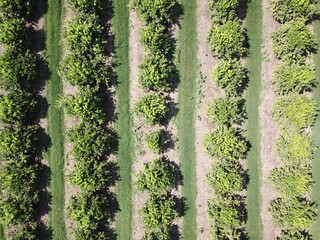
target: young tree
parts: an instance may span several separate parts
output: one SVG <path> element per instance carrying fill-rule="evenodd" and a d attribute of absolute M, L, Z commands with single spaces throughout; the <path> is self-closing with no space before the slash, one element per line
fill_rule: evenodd
<path fill-rule="evenodd" d="M 312 239 L 311 235 L 306 232 L 302 232 L 297 230 L 286 230 L 281 232 L 280 236 L 277 237 L 277 240 L 312 240 Z"/>
<path fill-rule="evenodd" d="M 211 15 L 214 20 L 218 22 L 223 22 L 227 20 L 234 20 L 236 16 L 236 8 L 238 7 L 239 3 L 239 1 L 237 0 L 211 0 L 209 3 L 209 10 L 211 11 Z"/>
<path fill-rule="evenodd" d="M 163 130 L 157 130 L 146 134 L 145 139 L 145 140 L 147 147 L 151 152 L 156 154 L 160 152 L 164 148 L 167 143 L 167 140 L 165 134 Z"/>
<path fill-rule="evenodd" d="M 91 1 L 83 0 L 69 0 L 68 2 L 72 10 L 79 13 L 97 13 L 102 10 L 103 6 L 103 2 L 100 0 L 89 0 Z"/>

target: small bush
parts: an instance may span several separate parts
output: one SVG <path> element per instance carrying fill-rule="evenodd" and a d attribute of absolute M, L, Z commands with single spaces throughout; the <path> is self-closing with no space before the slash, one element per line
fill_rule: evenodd
<path fill-rule="evenodd" d="M 282 63 L 275 68 L 273 79 L 273 83 L 275 83 L 277 93 L 283 95 L 292 92 L 303 93 L 301 92 L 310 90 L 315 87 L 317 82 L 315 75 L 315 69 L 310 65 L 303 65 L 286 63 Z"/>
<path fill-rule="evenodd" d="M 138 180 L 137 181 L 138 188 L 142 191 L 147 191 L 151 193 L 168 191 L 173 188 L 176 179 L 176 175 L 175 168 L 172 164 L 160 158 L 154 160 L 143 165 L 143 169 L 137 176 Z"/>
<path fill-rule="evenodd" d="M 101 0 L 89 0 L 91 1 L 83 0 L 69 0 L 68 2 L 70 6 L 72 9 L 73 10 L 79 13 L 97 13 L 102 10 L 103 4 Z"/>
<path fill-rule="evenodd" d="M 307 96 L 295 93 L 290 94 L 286 95 L 279 98 L 275 101 L 272 108 L 272 112 L 274 119 L 278 122 L 284 127 L 295 126 L 293 127 L 301 128 L 308 127 L 314 124 L 317 111 L 316 104 L 315 100 L 307 97 Z"/>
<path fill-rule="evenodd" d="M 211 122 L 219 124 L 230 125 L 243 121 L 246 113 L 244 108 L 245 108 L 244 100 L 243 99 L 233 98 L 214 98 L 209 105 L 207 110 L 207 114 Z"/>
<path fill-rule="evenodd" d="M 281 232 L 280 236 L 277 237 L 277 240 L 312 240 L 312 238 L 307 232 L 303 232 L 295 230 L 286 230 Z"/>
<path fill-rule="evenodd" d="M 209 46 L 214 56 L 215 56 L 221 59 L 230 59 L 237 58 L 241 57 L 245 55 L 247 51 L 245 44 L 246 38 L 245 40 L 244 30 L 241 25 L 239 21 L 235 20 L 232 21 L 228 20 L 221 24 L 212 24 L 210 29 L 208 38 Z"/>
<path fill-rule="evenodd" d="M 152 93 L 146 95 L 137 101 L 135 106 L 135 110 L 136 112 L 141 114 L 145 119 L 153 124 L 157 124 L 164 120 L 166 116 L 169 111 L 169 107 L 168 104 L 169 102 L 166 97 L 158 93 Z"/>
<path fill-rule="evenodd" d="M 248 79 L 246 69 L 241 66 L 240 62 L 234 61 L 222 61 L 216 66 L 212 72 L 212 78 L 217 85 L 218 87 L 222 88 L 227 96 L 233 96 L 240 95 Z"/>
<path fill-rule="evenodd" d="M 236 15 L 236 8 L 238 7 L 239 3 L 239 1 L 237 0 L 211 0 L 209 3 L 209 10 L 211 11 L 211 15 L 214 20 L 218 22 L 224 22 L 227 20 L 231 20 L 235 19 Z"/>
<path fill-rule="evenodd" d="M 145 141 L 148 148 L 151 152 L 156 154 L 160 152 L 164 148 L 167 143 L 166 137 L 164 131 L 162 130 L 158 130 L 156 131 L 151 132 L 145 135 Z"/>
<path fill-rule="evenodd" d="M 213 158 L 224 159 L 235 160 L 243 158 L 248 150 L 247 142 L 237 135 L 236 129 L 232 127 L 223 126 L 219 126 L 217 129 L 205 135 L 204 140 L 204 146 L 205 150 L 209 156 Z"/>
<path fill-rule="evenodd" d="M 304 61 L 306 56 L 311 53 L 315 51 L 317 44 L 315 40 L 315 36 L 308 28 L 303 21 L 291 21 L 280 27 L 278 31 L 274 32 L 272 35 L 273 47 L 274 53 L 277 58 L 282 59 L 289 62 L 299 62 Z"/>
<path fill-rule="evenodd" d="M 171 239 L 171 236 L 168 227 L 163 227 L 161 228 L 157 228 L 153 230 L 150 230 L 145 232 L 142 238 L 142 240 L 167 240 Z"/>

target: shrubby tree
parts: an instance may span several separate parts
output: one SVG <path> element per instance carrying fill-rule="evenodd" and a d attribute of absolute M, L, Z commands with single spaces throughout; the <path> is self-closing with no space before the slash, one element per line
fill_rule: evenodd
<path fill-rule="evenodd" d="M 165 227 L 172 223 L 173 220 L 178 217 L 178 214 L 174 207 L 175 207 L 176 204 L 172 196 L 168 195 L 162 195 L 164 194 L 156 195 L 152 194 L 148 200 L 146 201 L 145 205 L 141 210 L 141 212 L 142 222 L 146 229 L 154 229 L 162 227 Z"/>
<path fill-rule="evenodd" d="M 204 140 L 204 146 L 205 150 L 209 156 L 213 158 L 224 159 L 235 160 L 243 158 L 248 150 L 247 141 L 237 135 L 237 130 L 232 127 L 222 126 L 219 125 L 217 129 L 205 135 Z"/>
<path fill-rule="evenodd" d="M 86 227 L 88 228 L 75 228 L 73 231 L 74 237 L 75 235 L 75 240 L 109 240 L 110 238 L 110 233 L 102 229 L 98 229 L 90 227 Z"/>
<path fill-rule="evenodd" d="M 304 229 L 309 228 L 314 221 L 315 221 L 317 208 L 315 203 L 305 199 L 295 198 L 277 198 L 270 203 L 269 210 L 275 222 L 279 227 L 289 229 L 289 230 Z"/>
<path fill-rule="evenodd" d="M 15 0 L 11 1 L 5 0 L 0 0 L 0 11 L 6 19 L 7 18 L 25 17 L 29 17 L 30 14 L 33 6 L 32 5 L 33 1 L 21 0 Z"/>
<path fill-rule="evenodd" d="M 153 124 L 157 124 L 164 120 L 168 112 L 169 112 L 168 99 L 164 96 L 158 93 L 150 93 L 141 98 L 136 102 L 135 106 L 135 110 L 136 112 L 141 114 L 145 119 Z"/>
<path fill-rule="evenodd" d="M 7 234 L 6 239 L 21 240 L 35 240 L 39 239 L 38 233 L 39 231 L 39 224 L 36 222 L 27 222 L 29 223 L 15 224 L 11 229 L 9 225 L 10 231 L 7 232 Z"/>
<path fill-rule="evenodd" d="M 23 20 L 18 18 L 11 18 L 5 19 L 0 17 L 0 30 L 1 28 L 0 35 L 0 44 L 2 44 L 21 48 L 22 47 L 28 44 L 27 37 L 26 39 L 27 33 L 27 28 L 25 25 Z"/>
<path fill-rule="evenodd" d="M 169 228 L 167 227 L 161 227 L 159 228 L 154 229 L 150 230 L 147 230 L 144 234 L 142 238 L 142 240 L 167 240 L 171 239 L 171 234 L 170 236 Z"/>
<path fill-rule="evenodd" d="M 37 74 L 36 67 L 36 60 L 35 56 L 31 54 L 29 50 L 22 52 L 15 48 L 9 47 L 0 58 L 0 85 L 3 90 L 10 91 L 24 90 L 28 90 L 35 79 Z"/>
<path fill-rule="evenodd" d="M 284 197 L 295 197 L 303 195 L 309 191 L 313 183 L 311 172 L 309 167 L 295 166 L 286 166 L 274 169 L 270 172 L 270 176 L 269 178 L 272 183 L 275 187 L 278 192 Z"/>
<path fill-rule="evenodd" d="M 221 198 L 215 197 L 208 201 L 207 211 L 209 216 L 213 223 L 213 229 L 210 231 L 212 239 L 241 239 L 242 231 L 246 217 L 246 212 L 242 200 L 235 197 L 231 197 Z"/>
<path fill-rule="evenodd" d="M 237 0 L 211 0 L 209 3 L 209 8 L 211 12 L 211 15 L 214 20 L 218 22 L 223 22 L 227 20 L 231 20 L 235 19 L 236 15 L 236 8 L 238 7 L 239 3 L 239 1 Z"/>
<path fill-rule="evenodd" d="M 150 0 L 131 0 L 130 7 L 137 12 L 138 17 L 147 23 L 155 23 L 155 22 L 163 24 L 167 24 L 172 22 L 173 12 L 173 8 L 176 4 L 176 0 L 156 0 L 158 1 Z"/>
<path fill-rule="evenodd" d="M 281 64 L 276 67 L 274 72 L 273 79 L 273 83 L 275 83 L 277 93 L 282 95 L 287 94 L 290 92 L 295 92 L 299 93 L 310 90 L 316 86 L 317 81 L 315 75 L 315 71 L 314 67 L 310 65 L 306 65 L 292 64 L 286 62 Z"/>
<path fill-rule="evenodd" d="M 98 54 L 103 54 L 105 50 L 106 43 L 107 43 L 106 39 L 106 35 L 104 32 L 103 26 L 100 24 L 100 20 L 98 16 L 94 14 L 79 14 L 70 21 L 69 21 L 65 28 L 64 33 L 64 41 L 68 49 L 73 52 L 79 55 Z M 88 5 L 88 0 L 85 4 Z"/>
<path fill-rule="evenodd" d="M 145 139 L 145 140 L 147 147 L 151 152 L 156 154 L 160 152 L 164 148 L 167 143 L 167 138 L 166 140 L 165 132 L 162 130 L 157 130 L 146 134 Z"/>
<path fill-rule="evenodd" d="M 162 55 L 152 55 L 146 58 L 145 58 L 143 62 L 139 65 L 138 81 L 142 88 L 147 91 L 151 90 L 156 91 L 165 91 L 170 89 L 169 77 L 171 72 L 172 72 L 172 67 L 166 58 Z"/>
<path fill-rule="evenodd" d="M 277 237 L 277 240 L 312 240 L 312 239 L 311 235 L 306 232 L 302 232 L 297 230 L 286 230 L 281 232 L 280 236 Z"/>
<path fill-rule="evenodd" d="M 298 164 L 304 164 L 308 162 L 312 159 L 315 146 L 311 136 L 305 133 L 301 133 L 298 131 L 287 130 L 283 130 L 280 135 L 280 136 L 276 141 L 276 152 L 278 157 L 286 164 L 292 165 L 294 166 Z"/>
<path fill-rule="evenodd" d="M 104 83 L 108 83 L 109 78 L 109 74 L 106 65 L 106 60 L 105 56 L 101 55 L 95 55 L 90 57 L 86 57 L 82 55 L 76 54 L 69 54 L 61 61 L 60 66 L 59 73 L 63 80 L 69 82 L 73 85 L 80 86 L 96 86 Z"/>
<path fill-rule="evenodd" d="M 233 162 L 225 161 L 219 161 L 214 162 L 210 171 L 206 176 L 206 181 L 210 187 L 214 190 L 214 193 L 219 195 L 228 194 L 235 194 L 242 191 L 245 186 L 245 181 L 244 177 L 245 173 L 244 169 L 238 164 L 234 164 Z"/>
<path fill-rule="evenodd" d="M 70 140 L 73 144 L 72 153 L 74 158 L 79 159 L 87 160 L 87 161 L 91 159 L 95 160 L 103 157 L 110 149 L 111 141 L 111 137 L 102 126 L 91 123 L 85 122 L 79 124 L 69 131 L 68 135 Z"/>
<path fill-rule="evenodd" d="M 97 229 L 98 224 L 107 216 L 108 202 L 104 193 L 85 191 L 83 191 L 74 196 L 71 197 L 70 204 L 68 208 L 69 218 L 75 222 L 76 226 L 80 229 L 87 229 L 85 228 Z"/>
<path fill-rule="evenodd" d="M 89 0 L 91 1 L 83 0 L 69 0 L 68 2 L 72 10 L 73 10 L 79 13 L 97 13 L 102 10 L 103 6 L 103 4 L 102 0 Z"/>
<path fill-rule="evenodd" d="M 240 95 L 248 79 L 246 69 L 241 66 L 240 62 L 236 61 L 221 61 L 214 69 L 212 72 L 212 77 L 213 81 L 217 84 L 218 87 L 222 88 L 227 96 L 233 96 Z"/>
<path fill-rule="evenodd" d="M 4 123 L 11 124 L 21 124 L 25 123 L 32 118 L 36 110 L 37 104 L 37 102 L 32 94 L 27 92 L 15 92 L 0 96 L 0 118 Z"/>
<path fill-rule="evenodd" d="M 0 155 L 5 158 L 9 158 L 18 157 L 22 155 L 32 155 L 35 153 L 38 142 L 38 131 L 39 127 L 35 125 L 36 126 L 11 127 L 3 128 L 0 132 Z"/>
<path fill-rule="evenodd" d="M 303 21 L 292 21 L 287 23 L 280 27 L 277 31 L 272 34 L 273 47 L 274 53 L 276 57 L 292 63 L 295 62 L 303 62 L 306 56 L 311 53 L 315 51 L 317 44 L 315 40 L 315 36 L 308 28 Z"/>
<path fill-rule="evenodd" d="M 317 0 L 271 0 L 271 3 L 273 15 L 275 19 L 281 23 L 283 23 L 301 18 L 305 20 L 308 20 L 315 16 L 314 15 L 318 13 L 319 9 Z"/>
<path fill-rule="evenodd" d="M 209 104 L 207 110 L 207 114 L 209 118 L 210 121 L 214 123 L 227 125 L 231 125 L 235 123 L 243 121 L 246 113 L 244 108 L 245 108 L 244 100 L 243 99 L 233 98 L 214 98 Z"/>
<path fill-rule="evenodd" d="M 155 23 L 153 24 L 151 23 L 141 30 L 141 36 L 140 40 L 145 52 L 146 52 L 151 55 L 162 55 L 167 56 L 169 53 L 171 49 L 171 43 L 172 41 L 168 32 L 165 26 L 160 24 Z"/>
<path fill-rule="evenodd" d="M 275 120 L 285 127 L 292 126 L 299 128 L 302 128 L 310 126 L 314 124 L 316 114 L 317 110 L 315 100 L 312 99 L 304 95 L 299 94 L 295 93 L 290 93 L 290 94 L 282 96 L 275 101 L 272 108 L 272 113 Z"/>
<path fill-rule="evenodd" d="M 245 41 L 246 41 L 245 37 L 244 30 L 238 20 L 229 20 L 221 24 L 212 24 L 209 33 L 208 38 L 209 46 L 214 56 L 223 59 L 230 59 L 242 57 L 246 54 L 247 50 L 245 46 Z"/>
<path fill-rule="evenodd" d="M 106 116 L 102 108 L 102 100 L 98 92 L 91 88 L 88 87 L 81 90 L 78 94 L 74 95 L 64 95 L 60 100 L 60 105 L 65 107 L 67 113 L 83 120 L 88 121 L 102 123 L 105 121 Z"/>
<path fill-rule="evenodd" d="M 144 163 L 142 171 L 137 175 L 137 184 L 138 188 L 142 191 L 147 191 L 151 193 L 162 192 L 168 191 L 173 188 L 174 184 L 176 180 L 176 173 L 174 165 L 168 162 L 161 158 L 157 158 L 150 162 Z"/>

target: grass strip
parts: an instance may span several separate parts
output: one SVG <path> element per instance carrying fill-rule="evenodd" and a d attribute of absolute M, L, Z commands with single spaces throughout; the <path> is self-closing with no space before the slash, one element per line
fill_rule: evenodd
<path fill-rule="evenodd" d="M 261 71 L 262 55 L 261 47 L 263 42 L 262 35 L 262 5 L 261 0 L 253 0 L 248 3 L 246 22 L 247 33 L 249 38 L 249 55 L 245 62 L 249 72 L 249 82 L 246 94 L 246 105 L 248 117 L 247 126 L 247 136 L 252 146 L 248 154 L 247 160 L 247 164 L 249 171 L 249 182 L 247 191 L 248 229 L 249 239 L 262 240 L 262 234 L 263 230 L 262 221 L 260 213 L 261 207 L 261 184 L 260 179 L 261 171 L 260 148 L 260 134 L 259 113 L 260 97 L 262 77 Z"/>
<path fill-rule="evenodd" d="M 128 240 L 132 239 L 132 181 L 131 176 L 133 160 L 134 157 L 133 152 L 132 120 L 130 110 L 130 77 L 129 54 L 129 17 L 128 0 L 114 0 L 114 14 L 112 22 L 115 35 L 115 49 L 116 53 L 115 60 L 116 67 L 115 70 L 117 81 L 117 116 L 116 129 L 119 139 L 119 144 L 117 156 L 117 161 L 119 168 L 120 179 L 117 185 L 117 198 L 120 210 L 117 218 L 116 229 L 117 239 L 124 239 Z"/>
<path fill-rule="evenodd" d="M 45 17 L 45 22 L 47 57 L 49 70 L 50 74 L 47 85 L 48 116 L 48 126 L 47 133 L 49 134 L 51 141 L 51 145 L 47 153 L 47 157 L 51 171 L 51 182 L 50 184 L 51 198 L 50 225 L 53 232 L 53 240 L 62 240 L 66 239 L 66 232 L 64 212 L 64 196 L 65 192 L 64 187 L 64 123 L 63 110 L 57 107 L 57 101 L 62 93 L 62 82 L 58 74 L 58 69 L 62 51 L 60 43 L 61 35 L 62 9 L 63 0 L 48 0 L 48 11 Z"/>
<path fill-rule="evenodd" d="M 196 182 L 196 164 L 195 141 L 195 117 L 196 95 L 196 83 L 198 67 L 197 52 L 198 48 L 197 33 L 197 15 L 196 17 L 197 4 L 197 0 L 182 0 L 183 16 L 181 16 L 181 28 L 179 32 L 178 43 L 180 54 L 179 62 L 180 82 L 178 89 L 178 124 L 179 153 L 181 168 L 183 179 L 182 195 L 185 199 L 186 209 L 185 215 L 183 221 L 182 234 L 184 240 L 193 240 L 197 238 L 196 207 L 196 197 L 197 193 Z"/>
<path fill-rule="evenodd" d="M 315 151 L 314 158 L 312 162 L 312 166 L 313 176 L 315 183 L 312 189 L 312 196 L 313 200 L 319 202 L 320 196 L 320 160 L 319 162 L 320 156 L 320 114 L 318 114 L 315 124 L 313 128 L 313 134 L 315 143 L 318 148 Z M 320 216 L 319 214 L 316 220 L 312 227 L 311 232 L 313 236 L 313 239 L 320 239 Z M 320 76 L 320 50 L 318 53 L 313 55 L 313 59 L 316 70 L 316 77 L 319 82 Z M 316 39 L 319 47 L 320 45 L 320 21 L 318 20 L 314 22 L 314 31 L 316 35 Z M 318 85 L 314 92 L 313 92 L 315 101 L 316 100 L 318 107 L 320 106 L 320 86 Z M 320 212 L 320 205 L 318 205 L 318 212 Z"/>

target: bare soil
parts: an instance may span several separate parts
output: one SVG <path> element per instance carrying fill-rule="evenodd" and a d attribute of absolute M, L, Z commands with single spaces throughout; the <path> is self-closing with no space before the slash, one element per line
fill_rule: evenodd
<path fill-rule="evenodd" d="M 197 207 L 197 222 L 198 234 L 197 239 L 202 240 L 209 240 L 210 238 L 209 231 L 210 233 L 210 226 L 206 211 L 207 201 L 214 195 L 205 181 L 205 176 L 208 172 L 213 162 L 204 151 L 203 146 L 203 141 L 204 135 L 208 133 L 214 129 L 214 125 L 209 122 L 206 113 L 208 103 L 215 97 L 219 97 L 223 96 L 223 92 L 212 82 L 210 75 L 211 71 L 218 62 L 217 58 L 213 58 L 207 43 L 207 35 L 210 25 L 210 13 L 208 7 L 209 0 L 202 0 L 198 2 L 198 7 L 197 11 L 198 21 L 198 59 L 201 66 L 200 71 L 205 76 L 205 80 L 201 87 L 203 97 L 197 112 L 196 127 L 196 157 L 197 165 L 196 169 L 197 173 L 197 188 L 198 190 L 196 203 Z"/>
<path fill-rule="evenodd" d="M 278 136 L 278 124 L 273 120 L 271 110 L 272 104 L 277 97 L 275 91 L 274 85 L 272 83 L 272 76 L 274 67 L 281 62 L 273 55 L 271 35 L 280 25 L 273 18 L 270 4 L 268 0 L 263 0 L 263 18 L 264 60 L 262 64 L 262 77 L 263 81 L 262 86 L 261 104 L 259 109 L 261 126 L 261 150 L 262 172 L 262 182 L 261 193 L 262 197 L 261 214 L 263 226 L 263 239 L 274 239 L 278 235 L 278 231 L 275 226 L 272 218 L 268 211 L 268 206 L 272 200 L 278 197 L 278 196 L 274 189 L 270 184 L 268 180 L 269 172 L 273 169 L 281 166 L 281 162 L 276 158 L 274 143 Z"/>

